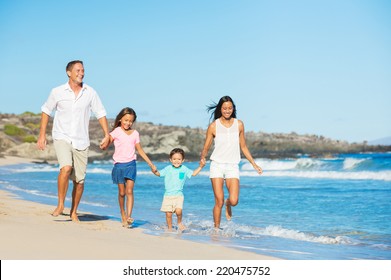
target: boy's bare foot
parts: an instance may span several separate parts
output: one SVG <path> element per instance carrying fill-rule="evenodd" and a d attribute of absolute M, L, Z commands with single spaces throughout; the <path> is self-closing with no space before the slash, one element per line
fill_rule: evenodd
<path fill-rule="evenodd" d="M 61 208 L 62 207 L 57 207 L 52 213 L 51 215 L 55 217 L 56 217 L 63 214 L 64 207 L 63 209 L 63 207 Z"/>
<path fill-rule="evenodd" d="M 229 202 L 229 199 L 227 199 L 225 205 L 226 205 L 225 216 L 226 214 L 226 218 L 229 222 L 231 220 L 232 216 L 232 211 L 231 206 Z"/>
<path fill-rule="evenodd" d="M 223 229 L 218 227 L 216 228 L 215 226 L 211 234 L 212 237 L 217 237 L 221 235 L 223 231 Z"/>
<path fill-rule="evenodd" d="M 183 231 L 187 228 L 181 223 L 178 224 L 178 229 L 181 231 Z"/>

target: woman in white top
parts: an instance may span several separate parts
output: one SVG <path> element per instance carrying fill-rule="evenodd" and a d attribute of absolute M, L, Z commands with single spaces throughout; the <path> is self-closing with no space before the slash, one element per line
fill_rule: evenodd
<path fill-rule="evenodd" d="M 236 119 L 236 107 L 230 96 L 224 96 L 219 100 L 218 104 L 208 106 L 208 112 L 212 111 L 211 118 L 215 119 L 209 126 L 207 130 L 205 143 L 201 155 L 201 162 L 206 163 L 205 159 L 214 139 L 214 149 L 210 158 L 211 162 L 210 167 L 210 177 L 214 193 L 215 201 L 215 205 L 213 209 L 214 226 L 219 229 L 220 225 L 222 208 L 224 204 L 224 192 L 223 188 L 225 179 L 226 185 L 229 195 L 225 201 L 226 209 L 225 213 L 228 221 L 232 216 L 232 211 L 231 207 L 237 205 L 239 200 L 239 163 L 241 159 L 240 150 L 260 175 L 263 169 L 256 164 L 246 144 L 245 138 L 244 125 L 242 121 Z"/>

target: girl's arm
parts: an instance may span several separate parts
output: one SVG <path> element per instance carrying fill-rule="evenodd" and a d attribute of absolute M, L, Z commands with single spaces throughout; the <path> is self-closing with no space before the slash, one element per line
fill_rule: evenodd
<path fill-rule="evenodd" d="M 246 144 L 244 129 L 244 125 L 242 121 L 238 120 L 239 122 L 239 139 L 241 151 L 242 151 L 244 155 L 247 159 L 253 166 L 253 168 L 259 173 L 257 174 L 262 174 L 263 171 L 262 168 L 257 165 L 254 160 Z"/>
<path fill-rule="evenodd" d="M 157 170 L 156 166 L 155 166 L 146 154 L 143 149 L 140 143 L 136 143 L 136 145 L 135 146 L 139 154 L 147 163 L 151 169 L 154 174 Z"/>
<path fill-rule="evenodd" d="M 215 122 L 214 122 L 209 125 L 209 126 L 206 133 L 206 137 L 203 149 L 201 153 L 201 159 L 200 164 L 204 164 L 205 166 L 206 161 L 205 159 L 212 144 L 213 140 L 214 136 L 215 138 L 215 133 L 216 127 Z"/>

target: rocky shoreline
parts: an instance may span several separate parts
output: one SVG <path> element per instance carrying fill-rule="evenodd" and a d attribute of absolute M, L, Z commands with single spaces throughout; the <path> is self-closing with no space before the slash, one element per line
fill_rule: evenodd
<path fill-rule="evenodd" d="M 334 154 L 368 152 L 386 152 L 391 151 L 391 146 L 369 145 L 365 142 L 361 143 L 349 143 L 345 141 L 335 140 L 316 135 L 300 135 L 293 132 L 288 134 L 278 133 L 270 133 L 247 131 L 246 136 L 247 145 L 255 158 L 294 158 L 304 154 L 313 157 L 330 157 Z M 36 139 L 39 133 L 40 115 L 28 112 L 19 115 L 11 114 L 0 114 L 0 156 L 15 156 L 34 159 L 43 162 L 57 160 L 49 132 L 47 137 L 49 144 L 45 151 L 39 151 L 36 147 Z M 137 122 L 134 127 L 140 132 L 143 149 L 154 160 L 167 160 L 167 156 L 170 150 L 176 146 L 185 149 L 187 160 L 198 160 L 205 139 L 206 129 L 161 125 L 144 122 Z M 111 159 L 113 152 L 113 145 L 106 151 L 99 150 L 99 143 L 102 137 L 102 132 L 99 123 L 96 119 L 92 119 L 90 125 L 90 137 L 91 141 L 90 152 L 90 160 L 104 160 Z M 48 131 L 51 132 L 52 118 L 48 126 Z M 113 123 L 113 119 L 109 119 L 109 126 Z"/>

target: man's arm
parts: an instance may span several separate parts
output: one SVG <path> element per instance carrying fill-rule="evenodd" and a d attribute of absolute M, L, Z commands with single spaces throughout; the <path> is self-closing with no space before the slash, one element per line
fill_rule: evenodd
<path fill-rule="evenodd" d="M 41 116 L 40 127 L 40 131 L 39 136 L 37 142 L 37 148 L 40 150 L 44 150 L 46 147 L 47 142 L 46 137 L 46 131 L 50 116 L 45 113 L 42 112 Z"/>
<path fill-rule="evenodd" d="M 98 120 L 101 126 L 104 133 L 104 137 L 100 143 L 100 148 L 103 150 L 107 148 L 109 146 L 110 142 L 110 138 L 108 126 L 108 122 L 106 117 L 105 116 L 98 119 Z"/>

